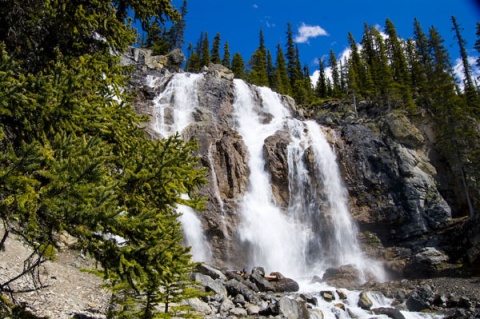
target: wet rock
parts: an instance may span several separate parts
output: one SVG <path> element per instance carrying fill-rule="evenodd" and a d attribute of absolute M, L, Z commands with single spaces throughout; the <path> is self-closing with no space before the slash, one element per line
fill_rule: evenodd
<path fill-rule="evenodd" d="M 322 311 L 319 309 L 309 309 L 309 311 L 310 319 L 324 319 L 324 315 Z"/>
<path fill-rule="evenodd" d="M 266 292 L 267 291 L 276 291 L 276 289 L 269 281 L 259 274 L 257 273 L 252 273 L 249 278 L 252 282 L 253 281 L 260 291 Z"/>
<path fill-rule="evenodd" d="M 300 297 L 301 298 L 307 302 L 309 304 L 316 306 L 318 305 L 318 301 L 316 297 L 314 295 L 310 294 L 301 294 Z"/>
<path fill-rule="evenodd" d="M 368 310 L 373 306 L 373 304 L 368 295 L 366 292 L 361 292 L 359 296 L 358 306 L 363 309 Z"/>
<path fill-rule="evenodd" d="M 299 285 L 295 280 L 288 278 L 282 278 L 277 281 L 271 282 L 275 289 L 275 292 L 295 292 L 299 290 Z"/>
<path fill-rule="evenodd" d="M 381 308 L 377 308 L 371 309 L 372 312 L 378 315 L 382 315 L 381 314 L 388 316 L 389 318 L 396 319 L 405 319 L 405 317 L 398 309 L 386 307 L 379 307 Z"/>
<path fill-rule="evenodd" d="M 360 278 L 360 273 L 358 269 L 353 265 L 344 265 L 334 268 L 328 268 L 325 272 L 323 276 L 323 281 L 333 286 L 349 288 L 354 287 L 359 285 L 363 282 Z"/>
<path fill-rule="evenodd" d="M 325 301 L 330 302 L 334 300 L 335 300 L 335 296 L 333 292 L 331 291 L 322 291 L 321 290 L 320 295 Z"/>

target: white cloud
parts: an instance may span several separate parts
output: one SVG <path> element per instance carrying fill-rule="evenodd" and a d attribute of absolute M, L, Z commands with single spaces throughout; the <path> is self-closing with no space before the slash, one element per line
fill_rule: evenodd
<path fill-rule="evenodd" d="M 294 38 L 294 42 L 299 43 L 308 43 L 308 42 L 310 38 L 314 38 L 320 36 L 328 36 L 328 34 L 324 29 L 317 25 L 318 26 L 313 26 L 307 25 L 304 23 L 302 23 L 298 30 L 298 35 Z"/>
<path fill-rule="evenodd" d="M 459 85 L 462 90 L 464 89 L 464 80 L 465 80 L 463 63 L 461 58 L 457 58 L 455 61 L 454 67 L 453 68 L 454 74 L 458 81 Z M 469 56 L 468 59 L 471 68 L 471 72 L 472 80 L 473 80 L 477 79 L 480 75 L 480 68 L 476 66 L 476 61 L 477 57 Z"/>
<path fill-rule="evenodd" d="M 337 62 L 342 62 L 342 65 L 343 64 L 347 63 L 348 59 L 349 59 L 351 54 L 351 50 L 350 47 L 346 47 L 340 54 L 341 55 L 337 55 Z M 327 66 L 329 57 L 325 56 L 322 56 L 324 57 L 320 58 L 324 60 L 325 70 L 325 76 L 326 78 L 331 80 L 332 82 L 332 70 L 330 66 Z M 315 88 L 315 86 L 319 77 L 319 70 L 317 70 L 313 72 L 313 73 L 310 77 L 312 83 Z M 317 58 L 316 58 L 314 62 L 314 64 L 319 65 L 321 59 Z M 357 45 L 359 47 L 359 51 L 361 48 L 361 44 L 357 44 Z"/>

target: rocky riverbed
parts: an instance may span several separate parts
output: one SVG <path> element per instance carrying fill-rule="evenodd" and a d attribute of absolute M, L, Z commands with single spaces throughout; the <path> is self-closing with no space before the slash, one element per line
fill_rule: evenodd
<path fill-rule="evenodd" d="M 311 277 L 299 282 L 276 273 L 266 274 L 261 267 L 242 271 L 222 270 L 203 264 L 198 267 L 196 272 L 191 274 L 191 278 L 197 282 L 197 287 L 208 294 L 204 297 L 186 300 L 203 318 L 280 318 L 297 319 L 336 318 L 410 318 L 412 312 L 419 313 L 430 318 L 441 316 L 445 318 L 480 318 L 480 278 L 440 278 L 390 281 L 383 283 L 368 282 L 363 284 L 356 283 L 342 286 L 331 285 L 342 282 L 342 277 L 351 278 L 352 272 L 344 271 L 350 267 L 346 266 L 328 271 L 321 277 L 305 274 Z M 93 261 L 77 252 L 65 249 L 58 256 L 58 260 L 42 265 L 38 278 L 45 287 L 39 290 L 15 295 L 16 302 L 28 311 L 41 318 L 68 319 L 72 318 L 93 319 L 106 318 L 106 312 L 111 295 L 101 287 L 102 281 L 93 275 L 80 270 L 95 267 Z M 18 272 L 23 266 L 23 257 L 27 256 L 28 250 L 18 241 L 10 240 L 0 262 L 0 276 L 2 281 Z M 16 288 L 31 288 L 31 278 L 27 276 L 15 284 Z M 337 277 L 329 277 L 333 272 Z"/>

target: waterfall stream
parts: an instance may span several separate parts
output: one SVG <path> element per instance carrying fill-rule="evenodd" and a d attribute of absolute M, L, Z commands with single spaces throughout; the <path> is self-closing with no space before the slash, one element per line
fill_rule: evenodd
<path fill-rule="evenodd" d="M 241 213 L 243 218 L 240 236 L 252 249 L 252 266 L 261 265 L 271 271 L 277 270 L 298 278 L 302 274 L 314 272 L 320 273 L 329 267 L 351 264 L 355 265 L 362 275 L 368 271 L 377 275 L 379 280 L 383 280 L 383 271 L 381 267 L 364 256 L 357 240 L 357 230 L 348 210 L 348 196 L 342 181 L 335 154 L 318 124 L 313 121 L 300 121 L 293 118 L 288 109 L 282 102 L 279 95 L 266 88 L 256 88 L 261 98 L 255 99 L 255 89 L 239 80 L 235 80 L 236 98 L 234 105 L 238 126 L 238 130 L 248 148 L 250 173 L 248 190 L 241 201 Z M 263 154 L 263 146 L 266 138 L 273 135 L 280 130 L 288 131 L 291 141 L 288 149 L 289 185 L 290 197 L 288 210 L 284 211 L 276 205 L 271 189 L 269 172 L 265 168 L 266 164 Z M 269 120 L 264 120 L 267 113 Z"/>
<path fill-rule="evenodd" d="M 241 136 L 249 154 L 248 163 L 249 170 L 248 189 L 239 199 L 239 211 L 235 213 L 241 216 L 237 235 L 248 250 L 248 257 L 245 266 L 262 266 L 268 271 L 279 271 L 295 278 L 313 272 L 320 274 L 329 268 L 352 263 L 363 274 L 368 269 L 382 279 L 382 269 L 363 255 L 356 238 L 357 230 L 348 210 L 348 196 L 342 182 L 334 151 L 328 142 L 320 126 L 312 121 L 301 121 L 294 118 L 291 111 L 282 101 L 280 96 L 269 89 L 251 86 L 240 80 L 234 80 L 235 89 L 234 116 L 236 124 L 234 128 Z M 205 79 L 203 74 L 175 74 L 154 100 L 155 128 L 162 136 L 167 137 L 177 132 L 181 134 L 185 128 L 194 122 L 193 114 L 199 106 L 198 83 Z M 287 132 L 290 140 L 288 148 L 288 184 L 290 195 L 288 207 L 280 207 L 276 202 L 272 191 L 270 174 L 266 168 L 266 160 L 264 156 L 264 142 L 269 137 L 274 135 L 279 131 Z M 200 262 L 211 259 L 211 250 L 203 232 L 199 214 L 187 207 L 178 207 L 183 213 L 182 220 L 187 244 L 191 245 L 194 258 Z M 225 220 L 224 204 L 220 196 L 218 185 L 213 185 L 216 200 L 222 213 L 221 220 Z M 214 170 L 210 142 L 206 156 L 210 162 L 213 180 L 218 180 Z M 155 80 L 149 79 L 149 85 L 155 87 Z"/>
<path fill-rule="evenodd" d="M 168 137 L 176 133 L 181 134 L 186 127 L 193 122 L 192 114 L 198 106 L 198 93 L 197 89 L 199 80 L 204 77 L 200 74 L 184 74 L 176 74 L 168 83 L 164 90 L 159 93 L 154 100 L 154 104 L 155 130 L 160 133 L 163 137 Z M 187 245 L 191 246 L 191 251 L 192 257 L 195 261 L 210 262 L 212 257 L 211 249 L 205 236 L 202 224 L 197 214 L 192 208 L 185 205 L 178 205 L 177 210 L 182 213 L 179 219 L 182 224 L 183 231 L 185 239 Z M 155 79 L 151 78 L 147 80 L 147 85 L 155 88 Z"/>

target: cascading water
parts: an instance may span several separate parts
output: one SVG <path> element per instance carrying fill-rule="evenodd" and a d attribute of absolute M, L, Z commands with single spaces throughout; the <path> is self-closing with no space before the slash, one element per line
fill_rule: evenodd
<path fill-rule="evenodd" d="M 343 186 L 335 155 L 318 125 L 312 121 L 303 122 L 292 118 L 290 112 L 283 104 L 277 94 L 266 88 L 257 88 L 261 101 L 254 100 L 254 90 L 240 80 L 235 80 L 236 98 L 234 105 L 239 131 L 249 151 L 249 166 L 250 170 L 249 187 L 241 202 L 241 211 L 243 218 L 240 234 L 242 240 L 248 243 L 252 256 L 251 265 L 261 265 L 270 270 L 278 270 L 292 276 L 298 276 L 308 271 L 320 272 L 330 267 L 353 263 L 363 273 L 367 268 L 381 278 L 382 268 L 371 261 L 367 262 L 360 249 L 356 237 L 357 232 L 348 210 L 346 190 Z M 266 138 L 274 134 L 279 130 L 287 130 L 290 134 L 291 142 L 288 149 L 289 183 L 290 199 L 287 211 L 283 211 L 276 205 L 271 189 L 269 173 L 265 169 L 265 160 L 263 154 L 263 145 Z M 264 120 L 265 114 L 272 118 L 268 121 Z"/>
<path fill-rule="evenodd" d="M 374 261 L 368 260 L 363 255 L 356 238 L 357 230 L 349 214 L 347 193 L 342 182 L 335 154 L 320 126 L 312 121 L 303 121 L 293 118 L 292 113 L 283 103 L 279 95 L 266 88 L 257 88 L 235 79 L 235 101 L 233 106 L 236 124 L 228 127 L 239 131 L 248 152 L 248 166 L 249 172 L 248 189 L 238 201 L 239 211 L 231 212 L 232 207 L 238 207 L 229 202 L 224 202 L 218 185 L 212 185 L 214 200 L 218 205 L 222 220 L 228 218 L 230 222 L 234 219 L 229 214 L 241 217 L 238 225 L 229 225 L 231 230 L 238 226 L 237 233 L 228 234 L 226 226 L 222 231 L 229 242 L 235 240 L 234 236 L 238 236 L 249 251 L 250 260 L 242 260 L 242 267 L 263 266 L 268 271 L 279 271 L 286 275 L 300 280 L 302 292 L 316 294 L 322 290 L 331 291 L 339 301 L 338 290 L 322 283 L 302 284 L 302 278 L 319 275 L 328 268 L 353 263 L 363 274 L 368 269 L 382 279 L 383 270 Z M 202 75 L 178 74 L 171 78 L 165 88 L 155 99 L 155 123 L 157 131 L 165 137 L 184 130 L 194 121 L 193 114 L 199 106 L 198 83 L 206 78 Z M 276 204 L 264 152 L 265 140 L 279 131 L 287 132 L 289 136 L 288 154 L 288 183 L 289 193 L 288 208 Z M 179 205 L 178 209 L 183 213 L 181 219 L 187 244 L 191 246 L 194 261 L 213 261 L 210 247 L 206 240 L 198 214 L 187 206 Z M 372 318 L 372 313 L 358 307 L 359 291 L 345 291 L 348 298 L 342 301 L 347 310 L 341 310 L 336 304 L 317 297 L 318 306 L 322 311 L 322 318 Z M 207 154 L 203 154 L 209 163 L 213 182 L 217 182 L 214 161 L 215 141 L 210 141 Z M 374 308 L 391 307 L 391 301 L 379 294 L 368 292 Z M 435 317 L 401 311 L 405 318 L 431 318 Z M 150 86 L 155 87 L 155 79 L 149 79 Z M 385 315 L 375 315 L 375 318 L 385 318 Z"/>
<path fill-rule="evenodd" d="M 200 74 L 186 74 L 177 74 L 171 78 L 164 90 L 158 94 L 154 101 L 155 129 L 164 137 L 168 137 L 176 133 L 181 134 L 185 128 L 193 122 L 192 114 L 198 106 L 198 98 L 197 85 L 199 81 L 203 76 Z M 191 246 L 191 253 L 194 260 L 197 261 L 209 262 L 211 259 L 211 250 L 204 234 L 202 224 L 195 211 L 190 207 L 183 205 L 178 205 L 177 210 L 183 214 L 179 219 L 182 224 L 184 234 L 187 245 Z M 147 80 L 147 84 L 154 87 L 156 81 L 152 78 Z"/>
<path fill-rule="evenodd" d="M 280 96 L 269 89 L 252 87 L 240 80 L 234 80 L 235 90 L 234 114 L 237 124 L 236 130 L 241 135 L 249 154 L 248 164 L 250 173 L 248 190 L 240 200 L 238 213 L 241 217 L 238 235 L 248 251 L 249 261 L 245 266 L 262 266 L 271 271 L 279 271 L 293 277 L 312 272 L 319 274 L 327 268 L 347 264 L 354 264 L 362 271 L 375 265 L 370 260 L 367 264 L 356 239 L 356 228 L 349 215 L 346 192 L 341 180 L 336 157 L 319 126 L 314 121 L 300 121 L 293 118 L 291 112 L 282 102 Z M 182 131 L 193 122 L 193 113 L 199 106 L 197 83 L 205 79 L 203 74 L 175 74 L 155 99 L 155 128 L 164 138 Z M 279 207 L 275 202 L 263 152 L 264 140 L 280 130 L 288 132 L 290 136 L 290 143 L 288 147 L 289 205 L 287 209 Z M 187 207 L 178 207 L 183 212 L 182 221 L 186 238 L 196 261 L 210 260 L 211 253 L 197 214 Z M 224 219 L 224 209 L 217 185 L 212 185 L 215 195 Z M 212 163 L 211 144 L 207 153 L 214 182 L 216 177 Z M 155 86 L 154 80 L 149 79 L 150 86 Z M 379 266 L 373 273 L 382 273 Z M 230 238 L 224 226 L 225 238 Z"/>

